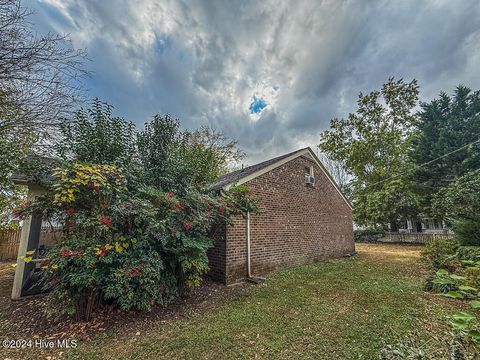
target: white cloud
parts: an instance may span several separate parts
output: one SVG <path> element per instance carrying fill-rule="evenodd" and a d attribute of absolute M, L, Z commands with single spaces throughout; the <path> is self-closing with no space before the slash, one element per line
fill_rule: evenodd
<path fill-rule="evenodd" d="M 419 79 L 423 97 L 430 98 L 442 90 L 451 91 L 460 81 L 478 90 L 480 82 L 477 66 L 480 55 L 480 3 L 476 0 L 457 2 L 440 1 L 422 2 L 413 1 L 392 2 L 304 1 L 244 1 L 240 2 L 200 1 L 117 1 L 31 0 L 26 4 L 36 8 L 39 27 L 70 33 L 76 47 L 87 47 L 95 74 L 90 84 L 92 96 L 98 96 L 111 102 L 119 113 L 141 124 L 156 112 L 167 113 L 180 118 L 185 127 L 196 127 L 208 123 L 220 128 L 237 139 L 247 152 L 251 162 L 318 142 L 318 133 L 327 127 L 329 118 L 345 115 L 354 108 L 358 92 L 378 88 L 390 76 Z M 268 105 L 260 114 L 252 115 L 249 110 L 253 96 L 264 99 Z"/>

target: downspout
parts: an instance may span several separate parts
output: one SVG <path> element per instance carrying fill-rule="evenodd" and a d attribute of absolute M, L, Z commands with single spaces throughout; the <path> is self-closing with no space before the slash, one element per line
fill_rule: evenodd
<path fill-rule="evenodd" d="M 258 284 L 266 280 L 262 277 L 253 277 L 251 271 L 251 229 L 250 216 L 250 212 L 247 212 L 246 236 L 247 240 L 247 278 L 246 280 L 253 283 Z"/>
<path fill-rule="evenodd" d="M 250 212 L 247 212 L 247 230 L 246 228 L 247 236 L 247 278 L 250 279 L 251 277 L 251 247 L 250 228 Z"/>

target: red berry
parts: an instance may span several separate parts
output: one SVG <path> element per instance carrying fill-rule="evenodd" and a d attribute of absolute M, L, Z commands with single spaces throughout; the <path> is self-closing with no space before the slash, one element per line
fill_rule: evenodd
<path fill-rule="evenodd" d="M 190 222 L 184 222 L 183 225 L 183 227 L 185 231 L 189 231 L 192 227 L 194 225 Z"/>
<path fill-rule="evenodd" d="M 110 218 L 107 216 L 102 214 L 100 217 L 100 223 L 107 226 L 108 227 L 112 227 L 113 222 L 112 222 L 111 218 Z"/>
<path fill-rule="evenodd" d="M 181 203 L 179 202 L 178 201 L 175 205 L 175 209 L 179 211 L 184 211 L 185 209 Z"/>

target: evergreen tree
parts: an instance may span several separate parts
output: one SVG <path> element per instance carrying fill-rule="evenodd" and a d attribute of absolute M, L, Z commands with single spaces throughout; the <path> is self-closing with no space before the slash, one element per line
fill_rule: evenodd
<path fill-rule="evenodd" d="M 480 168 L 480 141 L 457 152 L 457 150 L 479 139 L 480 139 L 480 91 L 472 91 L 464 86 L 458 86 L 452 96 L 442 92 L 439 97 L 428 103 L 421 104 L 421 110 L 418 115 L 418 129 L 413 136 L 411 157 L 416 165 L 420 165 L 433 161 L 432 163 L 417 168 L 412 174 L 412 179 L 421 200 L 421 206 L 425 215 L 432 216 L 431 204 L 433 196 L 453 181 L 470 171 Z"/>

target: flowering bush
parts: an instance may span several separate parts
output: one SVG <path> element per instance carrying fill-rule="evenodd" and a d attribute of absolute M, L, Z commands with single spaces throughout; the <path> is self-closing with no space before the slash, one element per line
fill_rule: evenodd
<path fill-rule="evenodd" d="M 47 261 L 42 265 L 47 275 L 46 282 L 51 291 L 49 296 L 52 309 L 57 312 L 60 303 L 64 314 L 75 314 L 78 319 L 88 319 L 92 310 L 98 303 L 107 302 L 126 310 L 132 309 L 147 310 L 157 303 L 164 304 L 174 297 L 183 294 L 192 286 L 198 285 L 208 269 L 207 249 L 213 244 L 207 235 L 214 224 L 230 222 L 232 216 L 256 210 L 255 204 L 248 197 L 248 190 L 243 187 L 235 188 L 219 197 L 202 194 L 194 189 L 187 189 L 182 196 L 152 188 L 144 188 L 134 191 L 127 189 L 124 175 L 116 168 L 103 165 L 74 164 L 54 171 L 55 183 L 48 192 L 33 203 L 22 207 L 22 212 L 42 211 L 45 217 L 63 224 L 64 236 L 58 246 L 49 252 Z"/>

